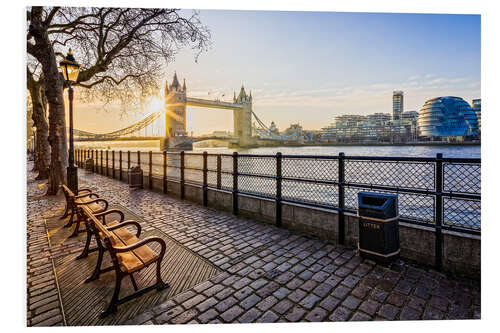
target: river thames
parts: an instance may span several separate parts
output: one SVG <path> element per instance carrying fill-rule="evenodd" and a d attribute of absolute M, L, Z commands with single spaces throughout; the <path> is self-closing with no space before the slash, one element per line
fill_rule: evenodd
<path fill-rule="evenodd" d="M 241 149 L 194 147 L 193 152 L 201 152 L 206 151 L 213 154 L 224 153 L 231 153 L 236 150 L 238 153 L 257 154 L 274 154 L 278 152 L 288 155 L 337 155 L 342 152 L 349 156 L 376 156 L 409 157 L 435 157 L 437 153 L 442 153 L 443 157 L 454 158 L 481 158 L 481 148 L 479 145 L 469 146 L 444 145 L 436 146 L 413 146 L 409 145 L 401 146 L 378 146 L 360 145 L 358 146 L 313 146 L 291 147 L 266 147 L 246 149 Z M 104 149 L 128 151 L 159 151 L 159 141 L 109 141 L 105 142 L 79 142 L 75 144 L 77 149 Z"/>

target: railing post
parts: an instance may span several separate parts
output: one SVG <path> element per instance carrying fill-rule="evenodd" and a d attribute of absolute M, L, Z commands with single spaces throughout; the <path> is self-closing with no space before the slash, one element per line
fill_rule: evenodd
<path fill-rule="evenodd" d="M 112 154 L 112 177 L 114 180 L 115 176 L 115 152 L 113 149 Z"/>
<path fill-rule="evenodd" d="M 222 161 L 221 163 L 222 158 L 220 153 L 219 155 L 217 155 L 217 189 L 221 189 L 221 172 L 221 167 Z"/>
<path fill-rule="evenodd" d="M 103 172 L 103 150 L 100 150 L 100 173 L 102 176 Z"/>
<path fill-rule="evenodd" d="M 95 154 L 95 160 L 94 157 L 94 150 L 91 150 L 92 158 L 93 161 L 92 172 L 95 172 L 96 171 L 97 159 L 97 154 Z"/>
<path fill-rule="evenodd" d="M 130 162 L 131 152 L 129 151 L 127 151 L 127 172 L 130 168 Z"/>
<path fill-rule="evenodd" d="M 338 220 L 339 244 L 344 244 L 345 240 L 345 220 L 344 216 L 345 200 L 345 190 L 344 186 L 345 180 L 345 156 L 343 152 L 340 152 L 338 162 L 339 160 L 338 167 L 338 209 L 339 207 L 338 216 Z"/>
<path fill-rule="evenodd" d="M 443 189 L 443 162 L 442 160 L 443 156 L 441 152 L 436 155 L 436 175 L 435 180 L 436 198 L 435 221 L 435 267 L 437 271 L 441 270 L 442 260 L 442 229 L 443 207 L 443 199 L 442 195 Z"/>
<path fill-rule="evenodd" d="M 185 153 L 186 152 L 182 151 L 180 153 L 180 184 L 181 188 L 180 189 L 181 195 L 181 199 L 184 199 L 185 195 L 185 189 L 184 185 L 185 181 L 184 167 L 185 163 Z"/>
<path fill-rule="evenodd" d="M 137 163 L 139 167 L 141 166 L 141 162 L 140 160 L 141 154 L 140 156 L 140 151 L 137 151 Z"/>
<path fill-rule="evenodd" d="M 208 205 L 208 180 L 207 182 L 208 164 L 207 162 L 208 158 L 208 154 L 205 150 L 203 153 L 203 205 L 206 206 Z"/>
<path fill-rule="evenodd" d="M 122 152 L 120 149 L 119 154 L 119 180 L 122 181 L 122 156 Z"/>
<path fill-rule="evenodd" d="M 108 170 L 109 166 L 108 159 L 109 161 L 108 150 L 106 150 L 106 176 L 110 175 L 109 174 Z"/>
<path fill-rule="evenodd" d="M 165 151 L 163 151 L 163 193 L 167 194 L 167 152 Z"/>
<path fill-rule="evenodd" d="M 275 214 L 275 218 L 276 226 L 279 227 L 282 225 L 282 156 L 281 152 L 277 152 L 276 157 L 276 189 L 275 210 L 276 208 Z"/>
<path fill-rule="evenodd" d="M 232 191 L 233 207 L 233 213 L 234 215 L 238 215 L 238 154 L 237 152 L 233 152 L 233 187 Z"/>
<path fill-rule="evenodd" d="M 152 189 L 152 151 L 149 151 L 149 170 L 148 181 L 149 189 Z"/>

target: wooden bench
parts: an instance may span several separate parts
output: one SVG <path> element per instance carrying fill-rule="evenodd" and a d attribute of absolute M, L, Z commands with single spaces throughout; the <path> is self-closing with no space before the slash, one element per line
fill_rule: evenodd
<path fill-rule="evenodd" d="M 114 221 L 108 224 L 99 220 L 91 209 L 86 205 L 82 205 L 78 207 L 78 212 L 81 220 L 85 222 L 87 228 L 95 237 L 98 251 L 98 257 L 95 269 L 91 276 L 85 282 L 97 279 L 101 273 L 114 270 L 116 275 L 115 286 L 114 292 L 107 309 L 100 314 L 101 318 L 117 311 L 117 306 L 156 288 L 158 291 L 169 287 L 169 284 L 164 282 L 161 277 L 161 262 L 165 254 L 166 246 L 164 240 L 158 237 L 149 237 L 142 240 L 139 239 L 141 229 L 139 224 L 134 221 Z M 143 269 L 156 262 L 156 284 L 139 290 L 132 274 Z M 130 278 L 135 292 L 132 294 L 119 299 L 119 294 L 122 280 L 127 274 Z M 112 265 L 105 268 L 101 268 L 103 256 L 105 251 L 109 252 L 112 261 Z M 157 253 L 146 244 L 157 243 L 161 246 L 160 253 Z M 124 227 L 128 225 L 133 225 L 137 227 L 135 236 Z"/>
<path fill-rule="evenodd" d="M 99 198 L 100 197 L 89 189 L 83 189 L 78 191 L 79 195 L 75 195 L 64 183 L 61 187 L 65 196 L 66 200 L 66 208 L 65 212 L 61 218 L 66 218 L 71 212 L 71 217 L 65 227 L 69 227 L 73 224 L 77 224 L 74 230 L 70 237 L 78 236 L 81 221 L 76 213 L 78 205 L 86 205 L 94 213 L 100 213 L 106 211 L 108 207 L 108 203 L 105 199 Z M 76 214 L 77 216 L 76 221 L 73 219 Z M 100 205 L 102 202 L 104 206 Z"/>

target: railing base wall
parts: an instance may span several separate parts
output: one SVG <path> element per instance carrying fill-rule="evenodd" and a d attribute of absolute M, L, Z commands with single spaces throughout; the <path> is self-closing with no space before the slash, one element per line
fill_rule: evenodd
<path fill-rule="evenodd" d="M 446 272 L 475 279 L 480 279 L 481 263 L 480 255 L 481 241 L 480 236 L 444 230 L 443 235 L 443 257 L 442 270 Z M 282 227 L 337 243 L 339 239 L 338 220 L 338 212 L 330 210 L 289 203 L 282 203 Z M 432 266 L 435 262 L 435 233 L 433 228 L 400 222 L 400 233 L 401 257 L 425 265 Z M 275 224 L 275 204 L 274 200 L 260 198 L 239 194 L 238 199 L 239 216 L 247 217 L 268 224 Z M 218 190 L 213 188 L 207 188 L 207 203 L 209 207 L 229 213 L 233 210 L 233 199 L 231 191 Z M 358 217 L 350 213 L 345 213 L 345 246 L 351 248 L 357 248 L 358 240 Z M 201 185 L 185 184 L 185 199 L 201 205 L 203 201 L 203 189 Z M 181 186 L 180 182 L 167 179 L 167 194 L 180 199 L 181 193 Z M 152 190 L 163 194 L 163 178 L 152 177 Z M 144 175 L 144 189 L 149 187 L 149 175 Z M 122 171 L 122 181 L 127 183 L 127 171 Z M 118 169 L 115 173 L 115 179 L 119 179 Z M 110 178 L 112 173 L 111 168 L 108 173 Z"/>

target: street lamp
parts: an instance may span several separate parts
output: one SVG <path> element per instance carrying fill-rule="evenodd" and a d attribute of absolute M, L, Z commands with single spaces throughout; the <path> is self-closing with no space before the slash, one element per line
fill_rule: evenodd
<path fill-rule="evenodd" d="M 73 122 L 73 91 L 72 84 L 77 80 L 80 68 L 80 65 L 76 62 L 74 57 L 70 48 L 67 55 L 63 61 L 61 61 L 59 65 L 62 71 L 62 74 L 65 80 L 69 87 L 68 91 L 69 107 L 69 123 L 70 127 L 69 132 L 69 151 L 67 173 L 67 184 L 70 189 L 76 194 L 78 193 L 78 182 L 77 169 L 74 164 Z"/>

